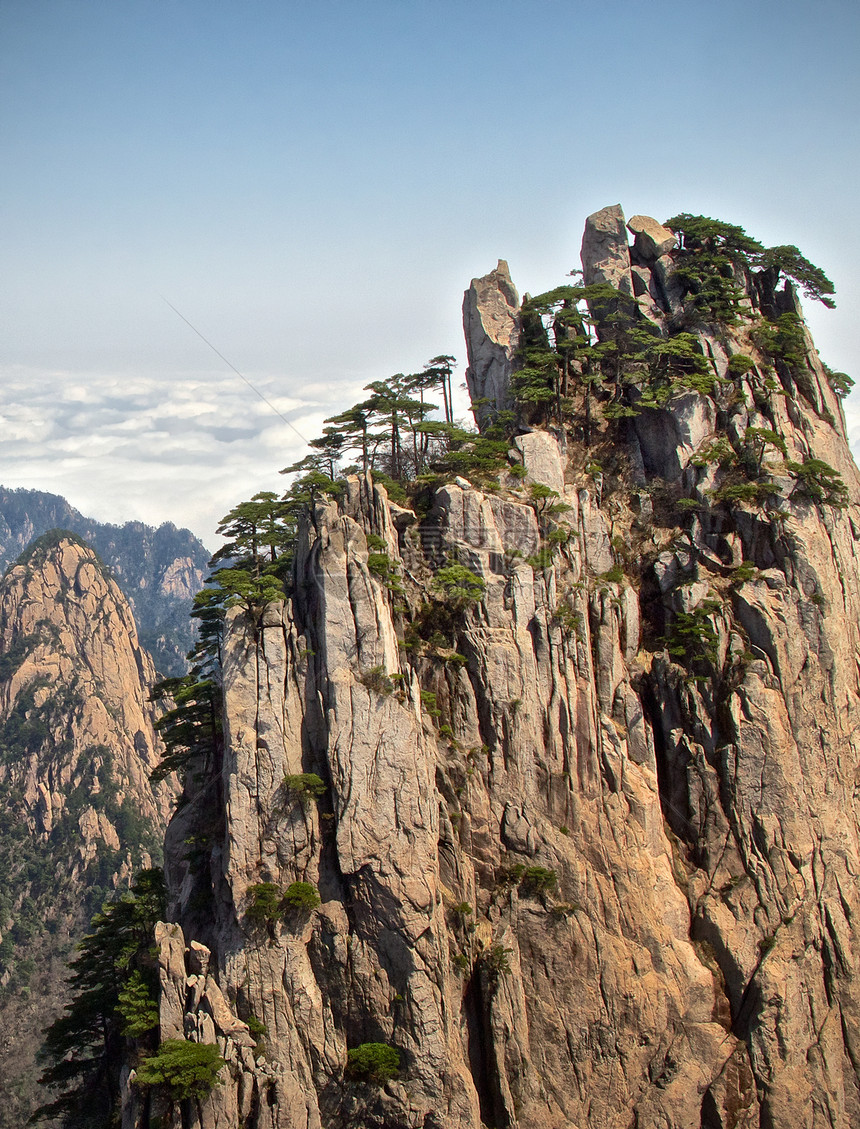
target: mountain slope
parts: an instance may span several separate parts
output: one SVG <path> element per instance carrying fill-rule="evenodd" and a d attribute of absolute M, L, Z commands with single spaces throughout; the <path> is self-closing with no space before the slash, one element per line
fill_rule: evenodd
<path fill-rule="evenodd" d="M 166 523 L 156 529 L 139 522 L 128 522 L 121 526 L 98 522 L 86 517 L 59 496 L 40 491 L 0 487 L 0 567 L 5 568 L 17 558 L 35 538 L 52 529 L 70 530 L 94 547 L 129 600 L 135 615 L 143 645 L 154 658 L 157 670 L 164 675 L 178 675 L 184 670 L 184 659 L 193 642 L 188 616 L 193 596 L 203 586 L 210 553 L 191 532 Z"/>
<path fill-rule="evenodd" d="M 7 1035 L 0 1044 L 0 1126 L 19 1126 L 34 1103 L 37 1037 L 64 1002 L 64 961 L 106 896 L 126 888 L 138 867 L 160 861 L 162 832 L 169 808 L 169 791 L 163 786 L 154 791 L 148 779 L 160 756 L 148 692 L 156 676 L 150 657 L 141 649 L 129 605 L 94 553 L 71 534 L 49 534 L 37 540 L 0 582 L 0 961 L 0 1022 Z"/>

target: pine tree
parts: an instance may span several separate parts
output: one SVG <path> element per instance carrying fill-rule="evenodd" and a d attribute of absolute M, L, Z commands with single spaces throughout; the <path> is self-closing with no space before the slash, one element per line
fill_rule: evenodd
<path fill-rule="evenodd" d="M 130 892 L 109 904 L 93 919 L 91 930 L 78 945 L 78 954 L 70 964 L 72 998 L 63 1015 L 47 1029 L 40 1057 L 51 1064 L 42 1077 L 43 1084 L 62 1091 L 59 1097 L 35 1111 L 31 1121 L 56 1119 L 64 1129 L 110 1129 L 119 1109 L 119 1078 L 125 1051 L 124 1028 L 131 1022 L 142 1037 L 150 1027 L 140 1031 L 146 1013 L 151 1019 L 157 991 L 157 967 L 151 954 L 155 923 L 165 915 L 165 891 L 162 871 L 154 869 L 140 872 Z"/>

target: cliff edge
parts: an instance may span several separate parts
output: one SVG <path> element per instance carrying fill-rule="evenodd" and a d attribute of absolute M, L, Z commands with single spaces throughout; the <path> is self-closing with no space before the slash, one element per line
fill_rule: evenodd
<path fill-rule="evenodd" d="M 471 384 L 489 415 L 515 404 L 520 425 L 496 485 L 450 477 L 407 508 L 366 475 L 349 478 L 338 500 L 315 500 L 298 542 L 292 598 L 257 613 L 230 612 L 223 657 L 224 748 L 192 782 L 167 835 L 167 872 L 174 923 L 161 926 L 161 1037 L 217 1043 L 227 1064 L 207 1099 L 184 1104 L 184 1125 L 278 1129 L 418 1127 L 840 1129 L 860 1124 L 860 963 L 853 924 L 860 912 L 857 783 L 860 778 L 860 481 L 846 442 L 838 385 L 808 339 L 793 285 L 766 264 L 752 273 L 731 256 L 717 283 L 693 255 L 696 241 L 641 215 L 626 225 L 619 207 L 590 216 L 583 245 L 584 287 L 522 307 L 502 264 L 467 296 Z M 127 1071 L 123 1127 L 147 1124 L 151 1108 Z M 524 349 L 541 333 L 559 359 L 542 386 Z M 192 859 L 182 845 L 205 826 L 210 839 Z"/>

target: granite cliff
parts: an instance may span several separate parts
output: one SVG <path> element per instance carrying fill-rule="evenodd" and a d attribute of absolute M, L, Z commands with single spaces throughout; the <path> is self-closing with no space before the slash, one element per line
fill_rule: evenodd
<path fill-rule="evenodd" d="M 39 538 L 0 581 L 0 963 L 0 1127 L 21 1126 L 36 1096 L 38 1033 L 57 1015 L 66 999 L 64 964 L 102 900 L 127 888 L 136 869 L 161 859 L 163 832 L 170 806 L 170 791 L 164 784 L 154 791 L 148 777 L 162 755 L 148 694 L 155 677 L 151 658 L 141 649 L 130 607 L 94 552 L 71 534 L 52 534 Z"/>
<path fill-rule="evenodd" d="M 494 484 L 451 477 L 401 505 L 368 475 L 351 476 L 337 499 L 315 498 L 296 546 L 292 597 L 256 610 L 230 610 L 222 649 L 224 743 L 193 762 L 165 843 L 170 919 L 160 927 L 159 1039 L 217 1044 L 226 1063 L 210 1095 L 171 1104 L 166 1092 L 137 1085 L 138 1053 L 124 1069 L 123 1129 L 153 1124 L 258 1129 L 478 1129 L 481 1125 L 530 1129 L 844 1129 L 860 1123 L 860 1010 L 858 784 L 860 780 L 860 477 L 849 455 L 839 394 L 846 380 L 823 366 L 804 326 L 794 286 L 764 254 L 753 271 L 740 257 L 693 237 L 610 207 L 589 218 L 582 249 L 584 289 L 520 303 L 505 264 L 470 286 L 465 302 L 470 390 L 483 426 L 509 408 L 518 412 L 507 465 Z M 541 378 L 538 357 L 553 345 L 558 364 Z"/>

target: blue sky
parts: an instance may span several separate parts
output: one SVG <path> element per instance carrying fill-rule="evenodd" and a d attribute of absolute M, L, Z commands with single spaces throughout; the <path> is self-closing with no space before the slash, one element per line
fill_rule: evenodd
<path fill-rule="evenodd" d="M 835 367 L 860 376 L 860 236 L 857 231 L 860 6 L 846 2 L 582 3 L 576 0 L 273 2 L 262 0 L 0 0 L 0 140 L 3 273 L 0 282 L 0 482 L 55 490 L 95 517 L 188 524 L 212 546 L 216 518 L 256 489 L 282 487 L 277 471 L 303 453 L 297 436 L 194 336 L 161 299 L 167 296 L 309 439 L 318 433 L 324 417 L 355 401 L 367 381 L 417 368 L 439 351 L 464 358 L 459 307 L 468 280 L 506 257 L 520 291 L 547 289 L 576 265 L 585 215 L 611 202 L 662 219 L 683 210 L 738 222 L 766 244 L 794 243 L 836 283 L 838 310 L 807 309 L 821 354 Z"/>

